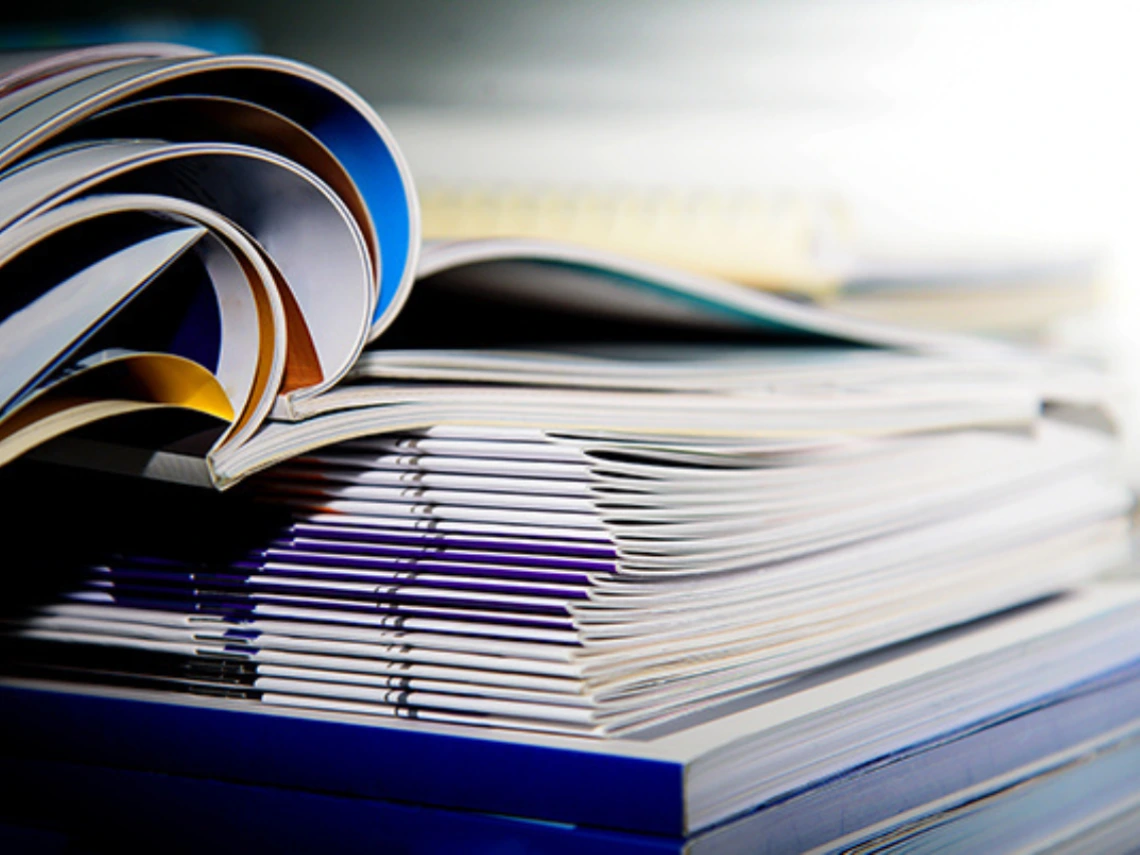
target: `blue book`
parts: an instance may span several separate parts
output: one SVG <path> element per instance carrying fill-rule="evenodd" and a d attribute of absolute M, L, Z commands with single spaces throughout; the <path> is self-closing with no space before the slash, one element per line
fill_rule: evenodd
<path fill-rule="evenodd" d="M 882 806 L 900 793 L 884 790 L 875 775 L 859 771 L 844 779 L 847 801 L 830 805 L 816 801 L 795 820 L 758 811 L 686 839 L 381 800 L 54 761 L 0 757 L 0 775 L 20 785 L 0 809 L 0 845 L 7 851 L 115 851 L 163 842 L 164 851 L 192 851 L 387 852 L 597 853 L 603 855 L 782 853 L 838 851 L 873 843 L 881 852 L 943 846 L 957 851 L 970 846 L 990 852 L 1079 842 L 1108 831 L 1137 830 L 1136 804 L 1140 802 L 1140 732 L 1134 727 L 1103 734 L 1003 771 L 986 763 L 990 749 L 1011 737 L 999 727 L 987 738 L 966 737 L 954 768 L 971 769 L 976 780 L 969 784 L 959 775 L 929 775 L 930 770 L 910 770 L 912 808 L 871 823 L 846 811 L 853 788 L 871 789 Z M 1054 721 L 1039 721 L 1035 711 L 1025 726 L 1049 728 Z M 1092 701 L 1110 703 L 1123 698 L 1092 695 Z"/>
<path fill-rule="evenodd" d="M 635 738 L 597 739 L 551 736 L 305 710 L 278 710 L 260 702 L 12 679 L 0 687 L 0 754 L 14 760 L 74 763 L 506 816 L 684 840 L 750 816 L 775 840 L 801 834 L 808 817 L 825 839 L 850 829 L 819 824 L 821 816 L 869 826 L 1049 756 L 1079 749 L 1090 740 L 1140 725 L 1140 633 L 1136 633 L 1138 593 L 1130 585 L 1095 588 L 875 655 L 756 696 L 697 719 Z"/>

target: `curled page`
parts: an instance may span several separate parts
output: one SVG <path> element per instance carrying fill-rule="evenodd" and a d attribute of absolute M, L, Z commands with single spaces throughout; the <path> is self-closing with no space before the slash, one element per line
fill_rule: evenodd
<path fill-rule="evenodd" d="M 10 455 L 3 436 L 21 435 L 21 449 L 50 439 L 60 431 L 28 424 L 31 403 L 59 393 L 60 381 L 90 364 L 97 353 L 128 351 L 190 359 L 214 379 L 228 403 L 205 408 L 225 421 L 213 450 L 239 446 L 255 433 L 277 401 L 283 412 L 331 387 L 348 371 L 367 342 L 383 331 L 403 303 L 415 270 L 419 243 L 418 211 L 408 171 L 387 130 L 367 105 L 340 82 L 302 64 L 261 56 L 215 56 L 174 46 L 141 44 L 109 46 L 31 57 L 0 70 L 0 351 L 8 356 L 0 403 L 0 453 Z M 106 388 L 110 401 L 133 401 L 139 392 Z M 89 406 L 84 418 L 54 418 L 56 427 L 97 418 Z M 179 373 L 174 359 L 150 362 Z M 22 423 L 20 430 L 3 430 L 10 418 Z"/>

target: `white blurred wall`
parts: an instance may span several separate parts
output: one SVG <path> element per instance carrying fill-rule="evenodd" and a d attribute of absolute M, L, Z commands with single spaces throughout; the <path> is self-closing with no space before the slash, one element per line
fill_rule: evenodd
<path fill-rule="evenodd" d="M 1095 0 L 749 0 L 573 2 L 511 0 L 471 3 L 430 0 L 413 4 L 340 3 L 335 11 L 293 3 L 288 14 L 260 20 L 269 48 L 304 57 L 343 76 L 383 110 L 420 176 L 509 180 L 616 181 L 722 187 L 781 184 L 838 187 L 857 195 L 892 228 L 949 241 L 958 236 L 1081 242 L 1101 240 L 1130 209 L 1138 68 L 1132 44 L 1140 18 L 1130 4 Z"/>
<path fill-rule="evenodd" d="M 853 204 L 864 239 L 873 247 L 929 249 L 988 247 L 1101 248 L 1111 260 L 1113 300 L 1094 336 L 1134 382 L 1140 375 L 1140 52 L 1135 45 L 1140 13 L 1131 3 L 1100 0 L 620 0 L 608 2 L 507 1 L 382 3 L 353 0 L 332 7 L 298 3 L 253 12 L 269 49 L 305 58 L 340 75 L 381 108 L 421 180 L 717 189 L 800 188 L 841 192 Z M 1140 437 L 1140 397 L 1132 393 L 1125 408 L 1135 437 Z"/>

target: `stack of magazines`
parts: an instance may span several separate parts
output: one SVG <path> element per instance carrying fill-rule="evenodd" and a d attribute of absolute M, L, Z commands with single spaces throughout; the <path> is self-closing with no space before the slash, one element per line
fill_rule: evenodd
<path fill-rule="evenodd" d="M 116 45 L 13 62 L 0 78 L 0 449 L 14 555 L 38 555 L 2 616 L 0 767 L 25 785 L 1 813 L 11 832 L 109 849 L 179 823 L 179 844 L 374 849 L 378 840 L 411 852 L 513 846 L 545 851 L 786 851 L 960 846 L 1109 849 L 1139 829 L 1140 585 L 1092 580 L 1129 562 L 1131 495 L 1118 470 L 1110 382 L 1094 367 L 1003 344 L 857 319 L 729 283 L 571 245 L 503 237 L 421 245 L 413 181 L 387 128 L 351 90 L 310 67 L 272 57 L 211 55 L 164 45 Z M 212 823 L 183 829 L 194 812 Z"/>

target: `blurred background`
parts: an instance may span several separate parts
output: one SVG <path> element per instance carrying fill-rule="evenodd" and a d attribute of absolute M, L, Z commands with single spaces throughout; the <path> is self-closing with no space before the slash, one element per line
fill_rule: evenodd
<path fill-rule="evenodd" d="M 1140 67 L 1132 42 L 1136 21 L 1130 4 L 1093 0 L 748 0 L 575 2 L 531 0 L 309 3 L 203 2 L 7 4 L 0 17 L 0 43 L 7 49 L 126 38 L 184 41 L 215 50 L 256 49 L 301 59 L 338 75 L 378 108 L 403 148 L 419 187 L 428 237 L 492 234 L 553 234 L 683 265 L 885 318 L 1020 337 L 1105 357 L 1125 376 L 1120 408 L 1131 435 L 1140 436 L 1140 243 L 1137 95 Z"/>

